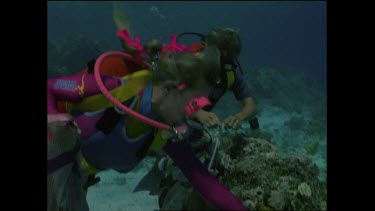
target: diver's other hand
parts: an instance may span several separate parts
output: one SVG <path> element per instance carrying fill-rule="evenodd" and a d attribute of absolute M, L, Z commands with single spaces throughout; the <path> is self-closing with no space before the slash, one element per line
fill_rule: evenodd
<path fill-rule="evenodd" d="M 195 117 L 196 117 L 198 121 L 204 125 L 209 128 L 212 127 L 219 126 L 221 124 L 219 119 L 216 114 L 212 112 L 208 112 L 201 109 L 195 113 Z"/>
<path fill-rule="evenodd" d="M 239 115 L 233 115 L 228 117 L 227 117 L 225 121 L 224 122 L 226 127 L 234 129 L 238 129 L 240 126 L 243 120 L 243 118 Z"/>
<path fill-rule="evenodd" d="M 128 28 L 128 24 L 127 24 L 125 15 L 122 9 L 121 9 L 123 6 L 121 2 L 119 2 L 115 1 L 113 5 L 113 20 L 115 23 L 118 30 L 125 29 L 123 28 Z"/>
<path fill-rule="evenodd" d="M 58 114 L 48 114 L 47 117 L 47 121 L 48 123 L 57 122 L 62 121 L 60 122 L 70 121 L 72 120 L 72 116 L 70 114 L 66 113 L 60 113 Z"/>

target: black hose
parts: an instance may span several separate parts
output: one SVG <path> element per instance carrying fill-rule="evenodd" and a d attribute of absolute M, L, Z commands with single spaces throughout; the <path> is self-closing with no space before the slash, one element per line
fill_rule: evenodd
<path fill-rule="evenodd" d="M 184 35 L 195 35 L 201 38 L 201 41 L 204 42 L 206 37 L 206 36 L 200 33 L 194 32 L 183 32 L 185 33 L 179 33 L 181 34 L 177 35 L 176 39 L 177 41 L 178 42 L 180 38 Z"/>

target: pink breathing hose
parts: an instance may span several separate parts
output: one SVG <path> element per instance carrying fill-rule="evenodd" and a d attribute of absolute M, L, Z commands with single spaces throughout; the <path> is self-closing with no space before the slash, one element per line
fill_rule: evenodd
<path fill-rule="evenodd" d="M 127 54 L 122 52 L 115 52 L 111 51 L 113 52 L 106 52 L 99 56 L 95 64 L 94 71 L 94 76 L 99 88 L 105 97 L 111 102 L 118 108 L 122 110 L 124 112 L 138 119 L 151 126 L 165 130 L 169 131 L 173 128 L 172 127 L 166 124 L 161 123 L 151 119 L 136 112 L 130 109 L 124 105 L 111 95 L 110 93 L 104 85 L 101 78 L 100 73 L 100 68 L 101 64 L 107 57 L 112 56 L 119 56 L 127 58 L 130 58 L 130 55 Z"/>

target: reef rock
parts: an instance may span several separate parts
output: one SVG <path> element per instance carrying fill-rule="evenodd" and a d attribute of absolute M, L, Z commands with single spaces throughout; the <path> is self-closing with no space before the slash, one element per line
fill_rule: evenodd
<path fill-rule="evenodd" d="M 284 193 L 281 192 L 276 190 L 277 191 L 273 190 L 271 193 L 270 198 L 269 196 L 268 203 L 269 205 L 277 210 L 283 210 L 281 209 L 285 208 L 285 198 Z"/>
<path fill-rule="evenodd" d="M 301 196 L 307 197 L 311 197 L 311 191 L 310 186 L 306 183 L 302 183 L 298 186 L 298 190 Z"/>

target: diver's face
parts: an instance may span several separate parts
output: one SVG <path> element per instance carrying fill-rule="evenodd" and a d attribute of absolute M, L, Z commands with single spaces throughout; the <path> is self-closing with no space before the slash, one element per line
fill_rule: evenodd
<path fill-rule="evenodd" d="M 163 87 L 159 86 L 155 86 L 153 87 L 152 98 L 152 104 L 155 104 L 156 105 L 160 103 L 163 98 L 166 94 L 166 90 Z"/>
<path fill-rule="evenodd" d="M 177 87 L 177 85 L 174 81 L 170 80 L 168 80 L 158 85 L 154 85 L 153 89 L 152 98 L 152 103 L 155 104 L 159 104 L 167 95 L 169 91 Z"/>
<path fill-rule="evenodd" d="M 180 99 L 180 95 L 176 84 L 172 81 L 167 81 L 162 84 L 153 86 L 153 90 L 152 101 L 152 105 L 154 109 L 158 114 L 161 117 L 169 124 L 172 124 L 176 122 L 184 116 L 183 104 Z"/>

